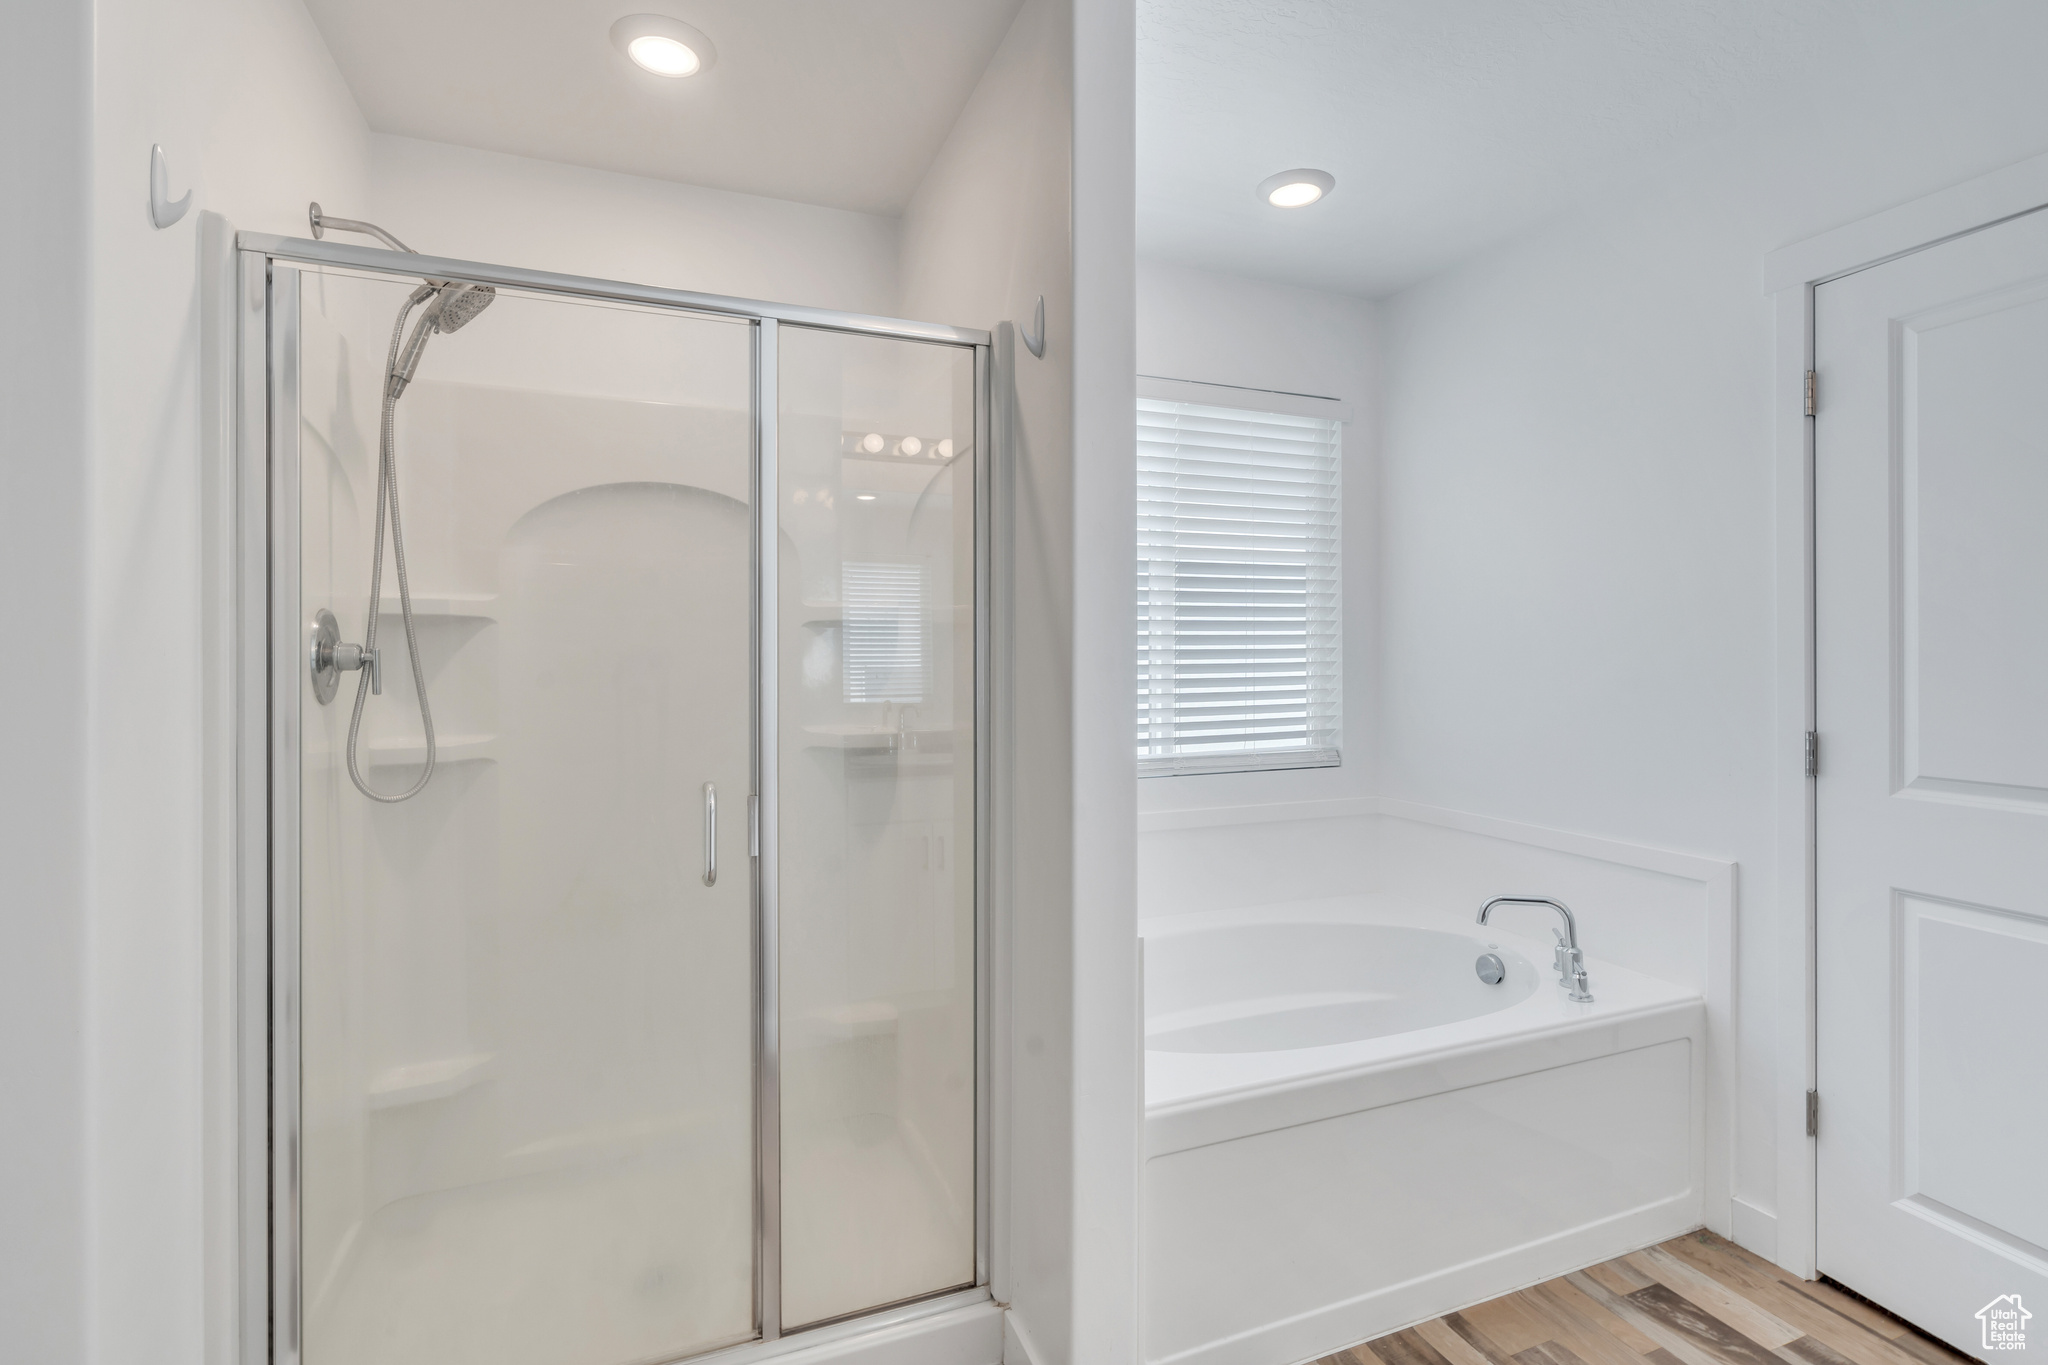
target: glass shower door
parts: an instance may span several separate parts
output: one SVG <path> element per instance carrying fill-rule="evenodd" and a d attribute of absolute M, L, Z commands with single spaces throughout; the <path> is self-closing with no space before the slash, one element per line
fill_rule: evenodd
<path fill-rule="evenodd" d="M 972 348 L 782 325 L 778 345 L 779 686 L 774 711 L 779 762 L 780 1296 L 782 1322 L 792 1329 L 970 1285 L 975 1281 L 976 375 Z"/>
<path fill-rule="evenodd" d="M 615 1365 L 672 1359 L 756 1335 L 754 931 L 747 819 L 752 753 L 752 327 L 735 320 L 503 292 L 453 334 L 434 335 L 392 418 L 413 622 L 438 752 L 420 793 L 395 804 L 366 796 L 349 773 L 350 722 L 363 672 L 344 672 L 330 701 L 300 667 L 297 879 L 299 1355 L 309 1365 Z M 279 271 L 300 295 L 295 584 L 303 629 L 329 610 L 345 644 L 365 639 L 391 322 L 418 282 L 334 271 Z M 382 693 L 364 697 L 355 770 L 374 793 L 403 793 L 425 772 L 426 744 L 393 561 L 386 559 L 379 636 Z"/>

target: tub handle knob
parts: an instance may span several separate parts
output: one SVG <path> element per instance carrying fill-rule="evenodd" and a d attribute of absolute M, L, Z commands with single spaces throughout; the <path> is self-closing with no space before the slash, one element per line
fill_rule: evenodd
<path fill-rule="evenodd" d="M 1554 964 L 1561 984 L 1567 988 L 1569 999 L 1578 1002 L 1590 1002 L 1592 997 L 1589 991 L 1582 951 L 1574 944 L 1567 941 L 1565 935 L 1553 928 L 1553 933 L 1557 940 L 1554 956 Z"/>

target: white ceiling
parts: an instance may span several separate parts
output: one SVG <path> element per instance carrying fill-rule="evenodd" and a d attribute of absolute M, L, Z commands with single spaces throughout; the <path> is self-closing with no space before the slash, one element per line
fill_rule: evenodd
<path fill-rule="evenodd" d="M 1169 261 L 1370 296 L 1391 292 L 1550 217 L 1576 197 L 1745 112 L 1768 90 L 1775 96 L 1840 33 L 1850 0 L 1209 0 L 1139 0 L 1139 254 Z M 1265 176 L 1299 166 L 1334 173 L 1338 189 L 1322 203 L 1300 211 L 1277 211 L 1255 200 L 1254 188 Z"/>
<path fill-rule="evenodd" d="M 900 213 L 1010 24 L 1022 0 L 308 0 L 308 7 L 373 130 L 604 169 L 886 215 Z M 674 81 L 642 72 L 612 46 L 607 32 L 618 17 L 660 12 L 702 29 L 718 50 L 715 66 L 696 77 Z"/>

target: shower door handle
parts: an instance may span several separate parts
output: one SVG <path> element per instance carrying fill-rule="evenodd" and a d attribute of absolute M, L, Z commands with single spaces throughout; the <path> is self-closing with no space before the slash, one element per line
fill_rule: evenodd
<path fill-rule="evenodd" d="M 718 876 L 717 859 L 717 803 L 715 785 L 707 781 L 703 786 L 704 811 L 703 818 L 704 866 L 702 881 L 706 887 L 714 886 Z"/>

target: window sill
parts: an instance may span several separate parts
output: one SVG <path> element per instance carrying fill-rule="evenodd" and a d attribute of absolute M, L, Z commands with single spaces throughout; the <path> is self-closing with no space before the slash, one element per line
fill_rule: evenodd
<path fill-rule="evenodd" d="M 1169 777 L 1341 767 L 1341 751 L 1333 747 L 1224 755 L 1192 755 L 1160 758 L 1144 756 L 1138 757 L 1138 777 L 1143 778 Z"/>

